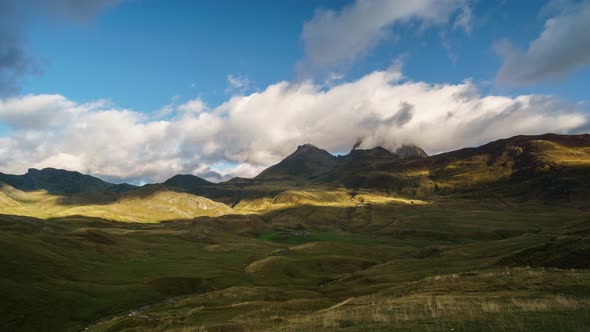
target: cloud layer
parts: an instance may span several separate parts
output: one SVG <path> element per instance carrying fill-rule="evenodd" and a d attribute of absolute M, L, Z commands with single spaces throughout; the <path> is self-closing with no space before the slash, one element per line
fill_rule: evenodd
<path fill-rule="evenodd" d="M 576 131 L 588 124 L 588 116 L 575 105 L 562 103 L 549 96 L 528 95 L 519 97 L 481 96 L 475 85 L 467 81 L 456 85 L 406 81 L 398 67 L 394 66 L 388 70 L 373 72 L 355 81 L 342 83 L 328 88 L 308 82 L 298 83 L 279 82 L 251 95 L 237 95 L 216 107 L 208 107 L 199 98 L 171 108 L 166 119 L 116 107 L 103 100 L 81 105 L 60 95 L 30 95 L 0 99 L 0 119 L 8 128 L 9 133 L 0 139 L 0 172 L 23 173 L 29 167 L 57 167 L 80 171 L 119 181 L 161 181 L 177 173 L 193 173 L 216 181 L 233 176 L 251 176 L 288 155 L 300 144 L 311 143 L 333 152 L 347 152 L 361 136 L 363 149 L 379 145 L 390 149 L 405 143 L 417 144 L 430 153 L 477 145 L 495 139 L 520 134 L 538 134 L 548 132 L 568 133 Z"/>
<path fill-rule="evenodd" d="M 501 84 L 518 85 L 536 83 L 546 80 L 562 78 L 574 70 L 583 67 L 590 66 L 590 2 L 550 1 L 542 12 L 553 12 L 554 16 L 548 19 L 545 23 L 544 29 L 538 38 L 531 42 L 530 46 L 525 50 L 518 49 L 507 40 L 497 43 L 495 47 L 498 54 L 503 58 L 504 62 L 497 76 L 497 81 Z"/>
<path fill-rule="evenodd" d="M 357 59 L 379 43 L 393 35 L 392 27 L 397 24 L 415 21 L 423 27 L 433 25 L 447 23 L 453 14 L 459 12 L 454 27 L 469 31 L 471 22 L 471 11 L 466 0 L 450 0 L 444 1 L 426 0 L 403 1 L 399 0 L 358 0 L 351 5 L 339 11 L 329 10 L 318 10 L 312 19 L 304 24 L 302 36 L 306 58 L 305 63 L 313 68 L 326 67 L 350 63 Z"/>

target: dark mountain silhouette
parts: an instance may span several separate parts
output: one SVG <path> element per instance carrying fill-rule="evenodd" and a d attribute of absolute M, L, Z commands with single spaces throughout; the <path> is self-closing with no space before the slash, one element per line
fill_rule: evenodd
<path fill-rule="evenodd" d="M 22 175 L 15 175 L 0 173 L 0 181 L 8 184 L 17 189 L 25 191 L 38 190 L 44 190 L 54 194 L 72 194 L 86 192 L 123 192 L 135 189 L 136 186 L 125 184 L 113 184 L 92 176 L 79 173 L 75 171 L 70 171 L 52 168 L 47 168 L 40 170 L 32 168 Z"/>
<path fill-rule="evenodd" d="M 174 187 L 188 189 L 186 190 L 196 187 L 213 185 L 213 183 L 194 175 L 188 174 L 180 174 L 172 177 L 167 180 L 163 183 L 164 185 Z"/>
<path fill-rule="evenodd" d="M 532 136 L 519 136 L 495 141 L 478 147 L 462 149 L 429 157 L 417 146 L 405 146 L 400 156 L 381 147 L 370 149 L 354 149 L 346 156 L 335 156 L 324 150 L 309 144 L 299 146 L 296 151 L 277 164 L 268 168 L 252 179 L 238 178 L 219 183 L 213 183 L 193 175 L 177 175 L 162 183 L 169 189 L 207 197 L 232 206 L 244 198 L 261 197 L 272 197 L 293 187 L 340 188 L 355 190 L 375 190 L 390 195 L 417 197 L 457 194 L 482 195 L 520 195 L 522 199 L 577 199 L 588 196 L 589 191 L 585 183 L 590 183 L 590 135 L 568 135 L 547 134 Z M 128 184 L 117 185 L 103 181 L 98 178 L 76 172 L 48 168 L 41 170 L 31 169 L 24 175 L 0 174 L 1 181 L 23 191 L 44 189 L 52 193 L 69 195 L 84 192 L 124 192 L 137 188 Z"/>
<path fill-rule="evenodd" d="M 335 168 L 338 164 L 338 158 L 334 156 L 325 150 L 318 148 L 311 144 L 306 144 L 298 147 L 296 151 L 277 164 L 266 169 L 254 178 L 269 180 L 267 179 L 290 177 L 306 179 L 325 173 Z"/>

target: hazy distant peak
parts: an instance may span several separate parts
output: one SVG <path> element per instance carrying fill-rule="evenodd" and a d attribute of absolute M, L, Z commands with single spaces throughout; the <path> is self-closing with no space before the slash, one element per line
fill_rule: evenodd
<path fill-rule="evenodd" d="M 297 150 L 314 149 L 320 149 L 318 148 L 314 145 L 310 143 L 305 143 L 307 144 L 299 145 L 297 148 Z"/>
<path fill-rule="evenodd" d="M 308 143 L 302 145 L 301 146 L 300 144 L 292 155 L 303 153 L 318 152 L 324 152 L 329 154 L 328 152 L 315 146 L 315 145 Z"/>
<path fill-rule="evenodd" d="M 163 183 L 166 185 L 175 185 L 185 183 L 193 184 L 193 185 L 197 184 L 204 185 L 210 184 L 212 183 L 208 181 L 197 176 L 190 174 L 177 174 L 170 178 Z"/>
<path fill-rule="evenodd" d="M 29 168 L 27 172 L 22 175 L 0 174 L 0 180 L 20 190 L 46 190 L 53 194 L 66 194 L 66 195 L 85 192 L 101 192 L 105 191 L 122 192 L 132 189 L 136 187 L 127 184 L 121 185 L 116 185 L 102 180 L 90 175 L 83 174 L 79 172 L 53 168 L 44 168 L 40 170 L 35 168 Z"/>
<path fill-rule="evenodd" d="M 402 158 L 423 157 L 428 157 L 428 155 L 424 150 L 417 146 L 412 144 L 407 144 L 409 145 L 403 145 L 395 150 L 395 154 L 396 154 Z"/>
<path fill-rule="evenodd" d="M 323 149 L 317 147 L 312 144 L 306 143 L 308 144 L 299 145 L 294 153 L 290 154 L 286 159 L 291 159 L 300 157 L 313 158 L 311 159 L 319 158 L 323 159 L 328 158 L 334 158 L 334 156 L 327 151 Z"/>
<path fill-rule="evenodd" d="M 327 151 L 308 143 L 297 147 L 296 151 L 277 164 L 268 168 L 258 175 L 256 178 L 265 178 L 277 176 L 294 176 L 307 178 L 308 177 L 324 173 L 335 168 L 337 161 L 337 157 L 334 156 Z"/>

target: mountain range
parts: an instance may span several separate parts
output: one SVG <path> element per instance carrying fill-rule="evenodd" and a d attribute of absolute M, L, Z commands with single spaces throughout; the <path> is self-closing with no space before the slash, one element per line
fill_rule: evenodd
<path fill-rule="evenodd" d="M 382 147 L 352 150 L 346 155 L 334 155 L 310 144 L 300 145 L 291 155 L 252 178 L 234 178 L 217 184 L 190 174 L 178 174 L 161 183 L 143 185 L 115 184 L 77 172 L 54 169 L 30 169 L 23 175 L 0 174 L 0 287 L 1 291 L 0 314 L 4 329 L 12 331 L 341 331 L 487 331 L 508 330 L 531 331 L 587 331 L 590 323 L 590 135 L 543 135 L 510 137 L 479 146 L 428 156 L 419 147 L 408 145 L 392 152 Z"/>
<path fill-rule="evenodd" d="M 568 200 L 585 198 L 586 176 L 583 168 L 590 165 L 590 135 L 568 135 L 546 134 L 535 136 L 518 136 L 492 142 L 476 148 L 470 148 L 429 156 L 417 146 L 404 145 L 394 153 L 380 147 L 365 150 L 353 149 L 348 155 L 335 156 L 324 150 L 309 144 L 301 145 L 293 153 L 277 164 L 266 169 L 252 179 L 236 178 L 224 182 L 214 183 L 190 174 L 175 175 L 157 187 L 200 195 L 234 206 L 244 199 L 272 195 L 295 188 L 317 187 L 342 188 L 349 190 L 372 190 L 389 195 L 396 195 L 412 197 L 428 197 L 434 195 L 459 194 L 493 194 L 499 192 L 518 195 L 525 186 L 528 198 L 555 198 Z M 140 188 L 127 184 L 112 184 L 92 176 L 70 171 L 47 168 L 41 170 L 31 169 L 24 175 L 0 174 L 0 181 L 17 189 L 25 191 L 40 190 L 59 195 L 75 195 L 83 193 L 132 193 Z"/>

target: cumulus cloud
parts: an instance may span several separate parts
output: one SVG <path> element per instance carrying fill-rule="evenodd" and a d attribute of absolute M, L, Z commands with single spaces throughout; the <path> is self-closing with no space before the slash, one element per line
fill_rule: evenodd
<path fill-rule="evenodd" d="M 455 26 L 466 30 L 470 29 L 471 19 L 471 11 L 467 0 L 448 0 L 444 1 L 432 0 L 417 0 L 413 1 L 393 0 L 358 0 L 339 11 L 331 10 L 318 10 L 312 19 L 304 24 L 301 38 L 303 42 L 305 54 L 305 63 L 314 68 L 346 64 L 352 62 L 385 39 L 392 36 L 394 26 L 400 23 L 417 22 L 423 26 L 428 26 L 448 23 L 454 13 L 459 12 Z"/>
<path fill-rule="evenodd" d="M 217 107 L 207 107 L 198 99 L 182 104 L 200 111 L 176 112 L 165 120 L 130 110 L 118 108 L 105 101 L 81 104 L 59 95 L 32 95 L 2 99 L 0 103 L 0 121 L 8 125 L 10 134 L 0 139 L 0 172 L 23 173 L 29 167 L 55 167 L 72 169 L 111 179 L 141 181 L 161 181 L 177 173 L 191 173 L 216 181 L 234 176 L 250 177 L 293 152 L 299 144 L 310 143 L 333 152 L 348 151 L 362 137 L 361 149 L 380 145 L 393 150 L 401 144 L 416 144 L 431 153 L 478 145 L 496 139 L 521 134 L 538 134 L 547 132 L 570 133 L 588 126 L 588 115 L 576 105 L 563 103 L 549 96 L 529 95 L 514 97 L 480 95 L 475 85 L 468 81 L 458 84 L 433 84 L 405 80 L 397 65 L 387 70 L 372 72 L 355 81 L 341 83 L 327 88 L 309 81 L 296 83 L 278 82 L 261 91 L 247 95 L 235 95 Z"/>
<path fill-rule="evenodd" d="M 590 6 L 590 2 L 551 1 L 542 11 L 542 13 L 550 13 L 554 15 L 545 22 L 544 29 L 537 39 L 531 42 L 527 50 L 518 49 L 506 39 L 495 44 L 495 51 L 502 57 L 504 62 L 497 75 L 497 82 L 501 84 L 514 85 L 537 83 L 545 80 L 562 78 L 571 72 L 577 69 L 590 66 Z"/>
<path fill-rule="evenodd" d="M 76 21 L 83 21 L 92 17 L 99 11 L 108 6 L 117 4 L 120 0 L 0 0 L 0 96 L 11 95 L 19 91 L 18 83 L 25 74 L 40 73 L 40 67 L 37 60 L 34 56 L 27 54 L 24 41 L 24 25 L 29 15 L 35 12 L 42 15 L 49 15 Z"/>
<path fill-rule="evenodd" d="M 197 98 L 188 101 L 178 106 L 178 111 L 186 113 L 199 113 L 205 111 L 207 108 L 206 104 L 199 98 Z"/>

